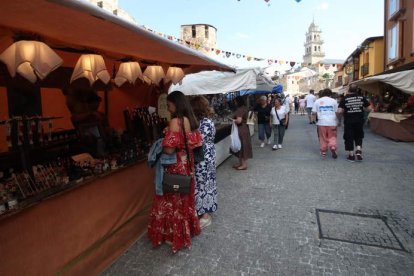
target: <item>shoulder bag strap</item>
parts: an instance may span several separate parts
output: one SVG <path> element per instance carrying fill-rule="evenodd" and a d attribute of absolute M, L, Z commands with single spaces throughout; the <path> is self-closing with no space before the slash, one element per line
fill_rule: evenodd
<path fill-rule="evenodd" d="M 275 107 L 275 112 L 278 120 L 279 122 L 280 125 L 281 123 L 281 121 L 278 115 L 277 109 Z"/>
<path fill-rule="evenodd" d="M 183 116 L 182 122 L 182 126 L 184 139 L 185 143 L 185 147 L 187 158 L 187 163 L 190 173 L 191 174 L 192 174 L 191 163 L 189 152 L 188 144 L 185 128 L 185 123 L 184 118 Z"/>

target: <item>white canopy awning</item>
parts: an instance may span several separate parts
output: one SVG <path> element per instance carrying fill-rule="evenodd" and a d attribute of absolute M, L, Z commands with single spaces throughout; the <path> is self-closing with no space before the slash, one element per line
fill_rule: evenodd
<path fill-rule="evenodd" d="M 385 83 L 391 85 L 405 93 L 412 95 L 414 95 L 414 70 L 406 70 L 408 71 L 403 71 L 389 74 L 385 74 L 371 77 L 361 80 L 355 82 L 353 83 L 357 85 L 366 90 L 370 92 L 377 92 L 379 89 L 380 83 Z"/>
<path fill-rule="evenodd" d="M 229 72 L 209 71 L 202 72 L 185 76 L 181 84 L 173 85 L 170 87 L 169 92 L 177 90 L 181 91 L 186 95 L 197 95 L 218 94 L 222 94 L 230 92 L 245 90 L 265 90 L 270 92 L 275 84 L 267 77 L 265 76 L 260 68 L 254 68 L 252 69 L 241 69 L 234 73 Z"/>
<path fill-rule="evenodd" d="M 332 91 L 334 93 L 340 94 L 341 95 L 346 93 L 348 89 L 348 86 L 341 86 L 339 87 L 333 88 Z"/>

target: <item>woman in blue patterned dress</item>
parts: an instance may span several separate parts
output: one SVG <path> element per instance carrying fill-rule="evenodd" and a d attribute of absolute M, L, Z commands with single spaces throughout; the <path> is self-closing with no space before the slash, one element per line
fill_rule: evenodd
<path fill-rule="evenodd" d="M 216 131 L 213 121 L 209 118 L 212 114 L 212 111 L 206 98 L 202 96 L 197 96 L 190 101 L 195 115 L 200 122 L 199 130 L 202 136 L 204 153 L 204 161 L 195 164 L 195 175 L 196 179 L 195 198 L 196 209 L 198 214 L 200 217 L 200 227 L 204 228 L 210 225 L 212 221 L 210 214 L 217 210 L 217 196 L 216 173 L 216 151 L 214 142 Z"/>

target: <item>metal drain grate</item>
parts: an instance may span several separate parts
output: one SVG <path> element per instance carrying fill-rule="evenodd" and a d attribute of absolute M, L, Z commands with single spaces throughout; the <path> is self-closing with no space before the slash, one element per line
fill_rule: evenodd
<path fill-rule="evenodd" d="M 371 215 L 345 212 L 329 210 L 316 209 L 316 214 L 320 239 L 330 240 L 356 244 L 402 251 L 408 252 L 390 227 L 387 222 L 387 217 L 378 215 Z"/>

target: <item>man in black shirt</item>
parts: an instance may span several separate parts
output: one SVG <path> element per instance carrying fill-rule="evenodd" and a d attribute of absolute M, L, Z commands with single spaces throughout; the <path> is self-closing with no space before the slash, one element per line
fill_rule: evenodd
<path fill-rule="evenodd" d="M 271 107 L 267 102 L 267 97 L 265 96 L 261 96 L 259 102 L 255 107 L 254 110 L 257 114 L 259 133 L 259 139 L 261 142 L 261 147 L 264 147 L 265 143 L 265 135 L 266 133 L 267 143 L 270 144 L 271 129 L 269 124 L 270 120 L 270 117 Z"/>
<path fill-rule="evenodd" d="M 364 124 L 364 111 L 368 109 L 369 105 L 370 105 L 366 98 L 358 95 L 358 89 L 355 85 L 351 85 L 348 94 L 342 100 L 339 104 L 338 114 L 339 113 L 344 115 L 344 132 L 345 150 L 349 152 L 347 160 L 351 162 L 363 160 L 362 153 L 362 144 L 364 136 L 363 126 Z M 354 154 L 354 146 L 356 146 L 355 156 Z"/>

